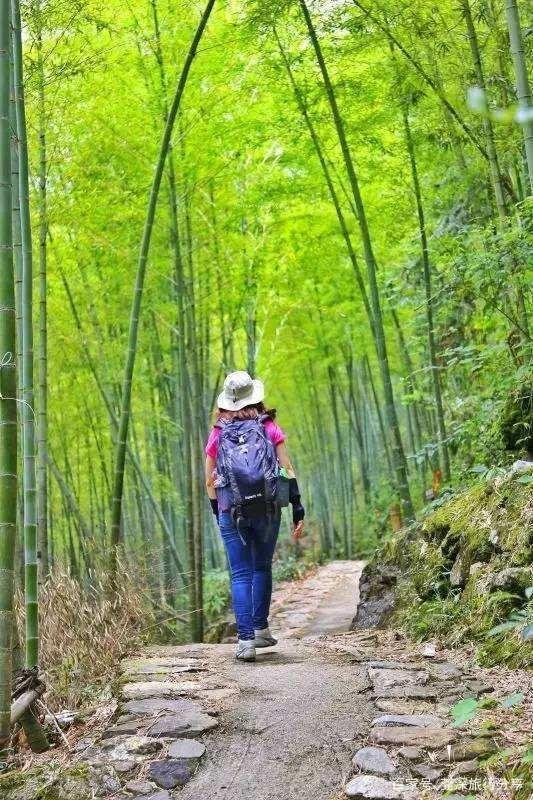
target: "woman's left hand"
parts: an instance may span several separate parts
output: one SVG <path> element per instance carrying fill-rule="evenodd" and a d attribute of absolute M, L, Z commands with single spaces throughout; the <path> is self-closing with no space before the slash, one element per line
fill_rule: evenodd
<path fill-rule="evenodd" d="M 295 541 L 299 539 L 303 536 L 304 532 L 304 524 L 303 520 L 301 520 L 295 525 L 293 530 L 292 537 Z"/>

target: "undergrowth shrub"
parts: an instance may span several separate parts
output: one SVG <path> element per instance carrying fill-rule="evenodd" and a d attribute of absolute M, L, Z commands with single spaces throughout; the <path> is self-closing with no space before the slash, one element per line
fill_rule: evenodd
<path fill-rule="evenodd" d="M 207 571 L 204 577 L 204 611 L 207 625 L 216 623 L 228 610 L 230 603 L 230 592 L 229 575 L 226 569 Z"/>

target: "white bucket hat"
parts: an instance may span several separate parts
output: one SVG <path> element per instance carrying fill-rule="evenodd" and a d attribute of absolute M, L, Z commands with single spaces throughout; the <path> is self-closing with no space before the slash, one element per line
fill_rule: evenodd
<path fill-rule="evenodd" d="M 219 409 L 237 411 L 249 405 L 254 405 L 264 400 L 264 385 L 262 381 L 258 379 L 252 379 L 246 371 L 237 371 L 228 374 L 224 382 L 224 386 L 223 390 L 218 397 L 217 404 Z"/>

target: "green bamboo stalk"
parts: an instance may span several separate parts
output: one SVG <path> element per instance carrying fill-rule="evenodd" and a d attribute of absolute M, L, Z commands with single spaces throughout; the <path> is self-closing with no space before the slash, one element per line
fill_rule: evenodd
<path fill-rule="evenodd" d="M 488 154 L 484 147 L 482 146 L 472 130 L 462 118 L 455 107 L 454 107 L 446 96 L 439 82 L 434 80 L 424 68 L 418 59 L 410 52 L 405 47 L 394 35 L 387 24 L 382 22 L 378 17 L 358 0 L 353 0 L 355 6 L 361 10 L 385 35 L 393 46 L 397 48 L 422 78 L 431 88 L 447 111 L 455 120 L 470 140 L 485 159 L 488 159 Z"/>
<path fill-rule="evenodd" d="M 22 252 L 22 349 L 23 353 L 22 366 L 23 469 L 25 568 L 26 650 L 26 667 L 35 667 L 38 662 L 38 597 L 36 483 L 35 463 L 36 459 L 35 446 L 33 364 L 33 338 L 32 245 L 29 198 L 28 157 L 23 77 L 21 21 L 19 0 L 12 0 L 11 6 L 12 12 L 14 63 L 14 80 L 17 132 L 19 144 L 19 187 Z"/>
<path fill-rule="evenodd" d="M 275 27 L 273 32 L 300 112 L 308 130 L 327 185 L 331 200 L 334 206 L 340 230 L 344 240 L 365 310 L 371 329 L 373 328 L 372 312 L 366 289 L 359 265 L 352 243 L 346 220 L 331 175 L 318 134 L 309 114 L 304 97 L 296 81 L 292 67 Z"/>
<path fill-rule="evenodd" d="M 353 160 L 346 136 L 343 119 L 338 106 L 335 94 L 317 35 L 305 0 L 300 0 L 300 5 L 320 70 L 343 157 L 353 196 L 363 246 L 374 326 L 375 342 L 382 382 L 388 431 L 390 432 L 392 456 L 395 477 L 396 489 L 402 505 L 402 513 L 406 521 L 413 520 L 414 514 L 409 487 L 407 465 L 394 400 L 377 278 L 377 266 L 373 250 L 365 209 Z"/>
<path fill-rule="evenodd" d="M 169 112 L 161 144 L 150 194 L 140 251 L 130 320 L 127 352 L 121 398 L 121 408 L 116 445 L 115 463 L 111 509 L 111 554 L 110 569 L 112 581 L 116 574 L 116 563 L 117 549 L 121 541 L 121 524 L 126 448 L 131 405 L 131 394 L 144 282 L 157 201 L 173 128 L 192 63 L 215 2 L 215 0 L 208 0 L 189 49 Z"/>
<path fill-rule="evenodd" d="M 47 246 L 48 228 L 47 171 L 48 167 L 47 156 L 45 88 L 45 80 L 42 37 L 43 23 L 41 0 L 36 0 L 34 8 L 37 29 L 35 38 L 38 87 L 38 127 L 39 149 L 38 193 L 39 223 L 39 334 L 37 359 L 38 363 L 37 455 L 37 504 L 38 548 L 40 555 L 41 578 L 47 576 L 49 572 L 48 533 L 48 468 L 47 459 L 48 437 L 48 396 L 47 373 Z"/>
<path fill-rule="evenodd" d="M 16 109 L 14 79 L 13 33 L 11 28 L 10 75 L 10 118 L 11 140 L 11 186 L 12 208 L 12 231 L 14 274 L 16 342 L 17 347 L 16 358 L 18 369 L 22 363 L 22 344 L 23 340 L 22 327 L 22 245 L 20 215 L 19 179 L 19 144 L 17 132 Z M 18 503 L 18 527 L 23 528 L 22 503 Z M 17 397 L 20 401 L 21 381 L 17 380 Z M 19 490 L 21 489 L 22 481 L 20 481 Z"/>
<path fill-rule="evenodd" d="M 0 0 L 0 749 L 9 736 L 12 677 L 12 631 L 14 622 L 13 603 L 14 577 L 14 549 L 16 534 L 17 510 L 17 436 L 15 315 L 11 180 L 10 129 L 9 115 L 10 111 L 10 0 Z"/>
<path fill-rule="evenodd" d="M 492 122 L 488 115 L 483 114 L 483 125 L 486 141 L 487 155 L 499 219 L 505 220 L 507 215 L 503 183 L 496 148 Z M 471 53 L 478 87 L 486 93 L 486 86 L 478 41 L 470 6 L 469 0 L 461 0 L 460 7 L 465 21 L 468 40 L 470 45 Z"/>
<path fill-rule="evenodd" d="M 519 11 L 517 0 L 506 0 L 505 9 L 511 49 L 516 80 L 517 97 L 520 109 L 532 114 L 533 104 L 533 97 L 529 82 L 527 66 L 523 45 Z M 530 193 L 533 193 L 533 121 L 530 119 L 522 123 L 526 158 L 528 172 Z"/>
<path fill-rule="evenodd" d="M 185 239 L 189 271 L 189 289 L 187 289 L 180 237 L 180 229 L 178 213 L 177 184 L 172 147 L 169 145 L 166 163 L 169 192 L 170 228 L 170 238 L 173 255 L 174 294 L 177 310 L 177 346 L 178 366 L 176 391 L 179 397 L 179 403 L 174 402 L 173 407 L 177 427 L 183 430 L 181 441 L 181 454 L 186 512 L 185 517 L 185 536 L 187 547 L 189 576 L 188 581 L 188 590 L 191 636 L 194 641 L 201 641 L 203 620 L 201 609 L 203 605 L 201 543 L 201 533 L 198 529 L 198 495 L 195 491 L 193 470 L 195 454 L 195 414 L 202 412 L 197 406 L 196 391 L 197 359 L 194 301 L 195 297 L 192 257 L 192 233 L 186 191 L 183 191 L 186 235 Z M 158 66 L 161 96 L 161 104 L 164 120 L 168 124 L 167 80 L 161 41 L 156 0 L 151 0 L 154 27 L 155 55 Z M 184 159 L 184 138 L 182 134 L 181 143 L 181 154 Z M 190 398 L 192 386 L 195 389 Z"/>
<path fill-rule="evenodd" d="M 394 477 L 394 469 L 384 422 L 381 407 L 368 357 L 365 353 L 363 360 L 363 374 L 366 375 L 373 399 L 380 435 L 386 458 L 389 474 Z"/>
<path fill-rule="evenodd" d="M 362 487 L 363 487 L 364 498 L 366 507 L 370 508 L 371 492 L 371 484 L 368 472 L 368 462 L 367 451 L 363 437 L 361 421 L 355 390 L 353 355 L 351 352 L 345 361 L 345 365 L 348 381 L 348 393 L 349 399 L 347 407 L 347 411 L 354 433 L 357 446 L 356 450 Z"/>
<path fill-rule="evenodd" d="M 118 430 L 119 423 L 106 389 L 103 385 L 88 347 L 86 339 L 70 288 L 62 270 L 60 269 L 60 274 L 68 299 L 70 308 L 77 328 L 80 334 L 81 345 L 91 373 L 94 379 L 109 416 L 110 422 L 114 429 Z M 137 473 L 156 516 L 161 525 L 164 535 L 169 539 L 169 544 L 176 567 L 183 579 L 184 572 L 183 566 L 165 518 L 156 500 L 149 482 L 142 468 L 139 460 L 128 443 L 126 449 L 133 466 Z"/>
<path fill-rule="evenodd" d="M 431 269 L 423 203 L 414 144 L 410 125 L 408 108 L 404 102 L 402 106 L 402 114 L 406 144 L 409 160 L 417 210 L 426 301 L 426 309 L 428 350 L 438 426 L 440 459 L 444 482 L 449 483 L 451 476 L 450 463 L 444 414 L 439 368 L 437 361 L 436 352 L 433 309 L 434 305 L 431 282 Z"/>

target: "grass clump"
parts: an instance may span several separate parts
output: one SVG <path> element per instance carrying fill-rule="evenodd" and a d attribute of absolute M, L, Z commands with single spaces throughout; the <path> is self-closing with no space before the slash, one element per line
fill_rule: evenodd
<path fill-rule="evenodd" d="M 0 775 L 0 797 L 4 800 L 86 800 L 94 795 L 89 780 L 89 770 L 87 765 L 81 764 L 69 767 L 51 763 L 47 763 L 41 766 L 22 770 L 14 770 Z"/>
<path fill-rule="evenodd" d="M 123 571 L 115 592 L 111 597 L 97 578 L 88 586 L 81 585 L 79 581 L 63 572 L 55 570 L 40 589 L 40 645 L 41 663 L 47 686 L 47 703 L 55 710 L 63 707 L 78 708 L 89 702 L 94 702 L 100 691 L 104 691 L 111 678 L 116 672 L 120 660 L 126 653 L 148 641 L 155 623 L 153 607 L 150 601 L 148 585 L 144 592 L 139 577 Z"/>

